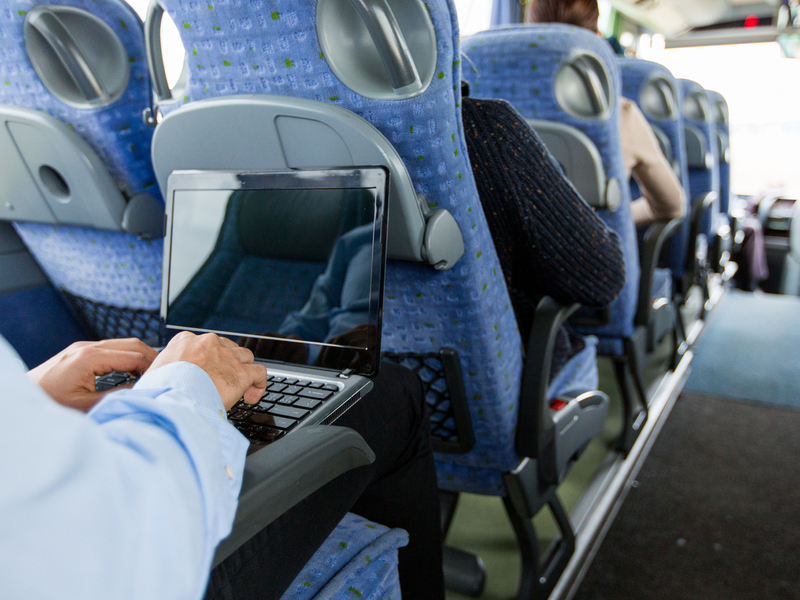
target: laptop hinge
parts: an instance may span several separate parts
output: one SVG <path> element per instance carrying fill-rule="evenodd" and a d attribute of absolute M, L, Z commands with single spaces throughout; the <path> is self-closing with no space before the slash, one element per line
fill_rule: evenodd
<path fill-rule="evenodd" d="M 340 372 L 338 375 L 339 378 L 347 379 L 353 374 L 353 370 L 348 368 Z"/>

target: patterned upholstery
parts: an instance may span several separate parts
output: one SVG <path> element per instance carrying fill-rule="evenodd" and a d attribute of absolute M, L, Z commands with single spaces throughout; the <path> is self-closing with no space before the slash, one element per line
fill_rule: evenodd
<path fill-rule="evenodd" d="M 314 0 L 237 1 L 223 0 L 212 5 L 170 0 L 161 2 L 178 27 L 189 56 L 191 76 L 187 97 L 193 100 L 228 94 L 249 93 L 288 95 L 337 104 L 356 113 L 375 125 L 398 150 L 418 190 L 431 205 L 450 210 L 464 234 L 465 254 L 451 271 L 436 271 L 422 264 L 390 260 L 387 268 L 382 348 L 385 352 L 426 354 L 444 347 L 454 348 L 459 354 L 477 443 L 471 452 L 461 455 L 436 455 L 442 488 L 459 489 L 448 476 L 455 471 L 472 481 L 471 490 L 498 495 L 499 474 L 517 466 L 519 459 L 514 448 L 522 363 L 520 334 L 474 182 L 461 127 L 459 43 L 455 8 L 449 0 L 433 0 L 426 2 L 437 36 L 438 54 L 434 80 L 425 92 L 411 100 L 379 101 L 360 96 L 343 85 L 328 67 L 317 41 Z"/>
<path fill-rule="evenodd" d="M 673 150 L 673 161 L 677 160 L 680 165 L 679 178 L 684 189 L 688 189 L 689 178 L 686 157 L 683 124 L 682 107 L 680 103 L 681 95 L 678 84 L 668 69 L 660 64 L 633 58 L 619 58 L 618 63 L 621 71 L 623 95 L 638 105 L 640 101 L 640 95 L 645 85 L 655 77 L 662 77 L 671 83 L 678 101 L 678 114 L 675 120 L 658 119 L 647 112 L 643 111 L 649 123 L 655 128 L 659 128 L 668 137 Z M 681 229 L 669 240 L 670 261 L 669 266 L 676 279 L 684 275 L 690 225 L 690 219 L 684 219 Z M 635 182 L 632 182 L 632 197 L 639 197 L 637 186 L 634 191 Z M 687 193 L 687 206 L 689 201 Z"/>
<path fill-rule="evenodd" d="M 615 56 L 605 41 L 580 28 L 559 24 L 539 24 L 499 28 L 479 33 L 464 41 L 465 78 L 470 82 L 472 93 L 475 97 L 499 98 L 509 101 L 525 118 L 557 121 L 576 128 L 592 139 L 601 154 L 607 175 L 623 183 L 626 179 L 619 132 L 619 105 L 615 102 L 608 119 L 591 121 L 577 119 L 564 112 L 555 97 L 555 78 L 561 65 L 578 48 L 592 53 L 602 61 L 609 71 L 613 85 L 612 98 L 619 94 L 621 84 Z M 600 348 L 604 348 L 603 338 L 621 339 L 633 334 L 638 289 L 639 269 L 636 236 L 630 209 L 629 189 L 623 185 L 623 200 L 615 213 L 601 208 L 597 212 L 607 225 L 619 235 L 625 257 L 626 283 L 618 298 L 611 305 L 611 319 L 609 325 L 590 331 L 600 338 Z"/>
<path fill-rule="evenodd" d="M 398 562 L 397 549 L 408 544 L 408 535 L 403 529 L 392 529 L 373 523 L 353 514 L 348 514 L 330 535 L 282 596 L 282 600 L 352 600 L 358 598 L 365 600 L 397 600 L 401 598 L 397 566 Z"/>
<path fill-rule="evenodd" d="M 719 157 L 718 161 L 720 172 L 720 212 L 724 214 L 729 214 L 730 198 L 730 163 L 722 159 L 724 157 Z M 708 90 L 707 93 L 710 101 L 713 107 L 717 102 L 721 102 L 727 106 L 725 99 L 720 93 Z M 725 140 L 729 140 L 730 128 L 727 122 L 723 124 L 717 121 L 716 126 L 717 131 L 722 134 Z"/>
<path fill-rule="evenodd" d="M 134 193 L 143 192 L 159 195 L 150 160 L 151 129 L 143 124 L 141 113 L 150 104 L 150 86 L 145 57 L 142 24 L 135 12 L 121 0 L 107 0 L 101 3 L 91 0 L 3 0 L 0 4 L 0 103 L 43 111 L 67 123 L 77 131 L 101 157 L 115 180 L 128 184 Z M 120 38 L 128 52 L 131 70 L 129 86 L 121 98 L 110 106 L 95 110 L 82 110 L 69 107 L 50 94 L 36 74 L 26 54 L 22 33 L 25 14 L 39 4 L 72 6 L 86 10 L 104 20 Z M 15 227 L 30 250 L 55 285 L 87 300 L 115 306 L 154 311 L 159 307 L 160 295 L 162 246 L 160 241 L 143 242 L 127 234 L 72 227 L 57 227 L 19 222 Z M 105 331 L 94 331 L 99 336 L 106 335 Z"/>
<path fill-rule="evenodd" d="M 685 123 L 699 129 L 705 137 L 708 143 L 708 150 L 713 156 L 713 165 L 711 169 L 701 168 L 689 168 L 689 195 L 692 202 L 701 195 L 711 191 L 719 195 L 720 187 L 720 176 L 717 144 L 715 143 L 716 129 L 713 114 L 709 111 L 706 121 L 699 121 L 691 119 L 684 115 Z M 707 94 L 700 84 L 690 80 L 680 79 L 679 83 L 684 99 L 691 93 L 698 92 L 707 98 Z M 719 211 L 719 199 L 717 199 L 708 217 L 703 220 L 700 232 L 706 235 L 706 239 L 710 240 L 713 223 L 716 215 Z"/>

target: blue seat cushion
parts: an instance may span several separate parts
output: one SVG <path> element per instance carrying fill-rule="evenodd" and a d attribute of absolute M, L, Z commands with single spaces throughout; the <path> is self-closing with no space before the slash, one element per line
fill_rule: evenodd
<path fill-rule="evenodd" d="M 314 555 L 282 596 L 282 600 L 354 600 L 397 600 L 401 598 L 398 569 L 398 549 L 408 544 L 408 533 L 401 529 L 391 529 L 369 521 L 349 512 Z"/>

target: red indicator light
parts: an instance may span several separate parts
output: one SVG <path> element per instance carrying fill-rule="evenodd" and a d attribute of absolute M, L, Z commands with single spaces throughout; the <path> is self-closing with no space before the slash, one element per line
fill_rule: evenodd
<path fill-rule="evenodd" d="M 755 15 L 749 15 L 744 21 L 744 28 L 756 28 L 759 24 L 759 18 Z"/>
<path fill-rule="evenodd" d="M 550 404 L 550 408 L 555 411 L 559 411 L 566 407 L 568 403 L 563 400 L 557 398 L 552 400 Z"/>

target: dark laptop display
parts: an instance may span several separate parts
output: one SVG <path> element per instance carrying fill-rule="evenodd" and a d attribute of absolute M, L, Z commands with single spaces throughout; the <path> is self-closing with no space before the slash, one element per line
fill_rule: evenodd
<path fill-rule="evenodd" d="M 252 350 L 261 359 L 374 375 L 379 365 L 381 307 L 385 251 L 385 204 L 386 172 L 380 168 L 344 170 L 275 172 L 268 173 L 192 172 L 172 174 L 168 213 L 168 233 L 165 245 L 165 288 L 162 295 L 162 313 L 169 336 L 177 331 L 214 332 L 231 338 Z"/>

